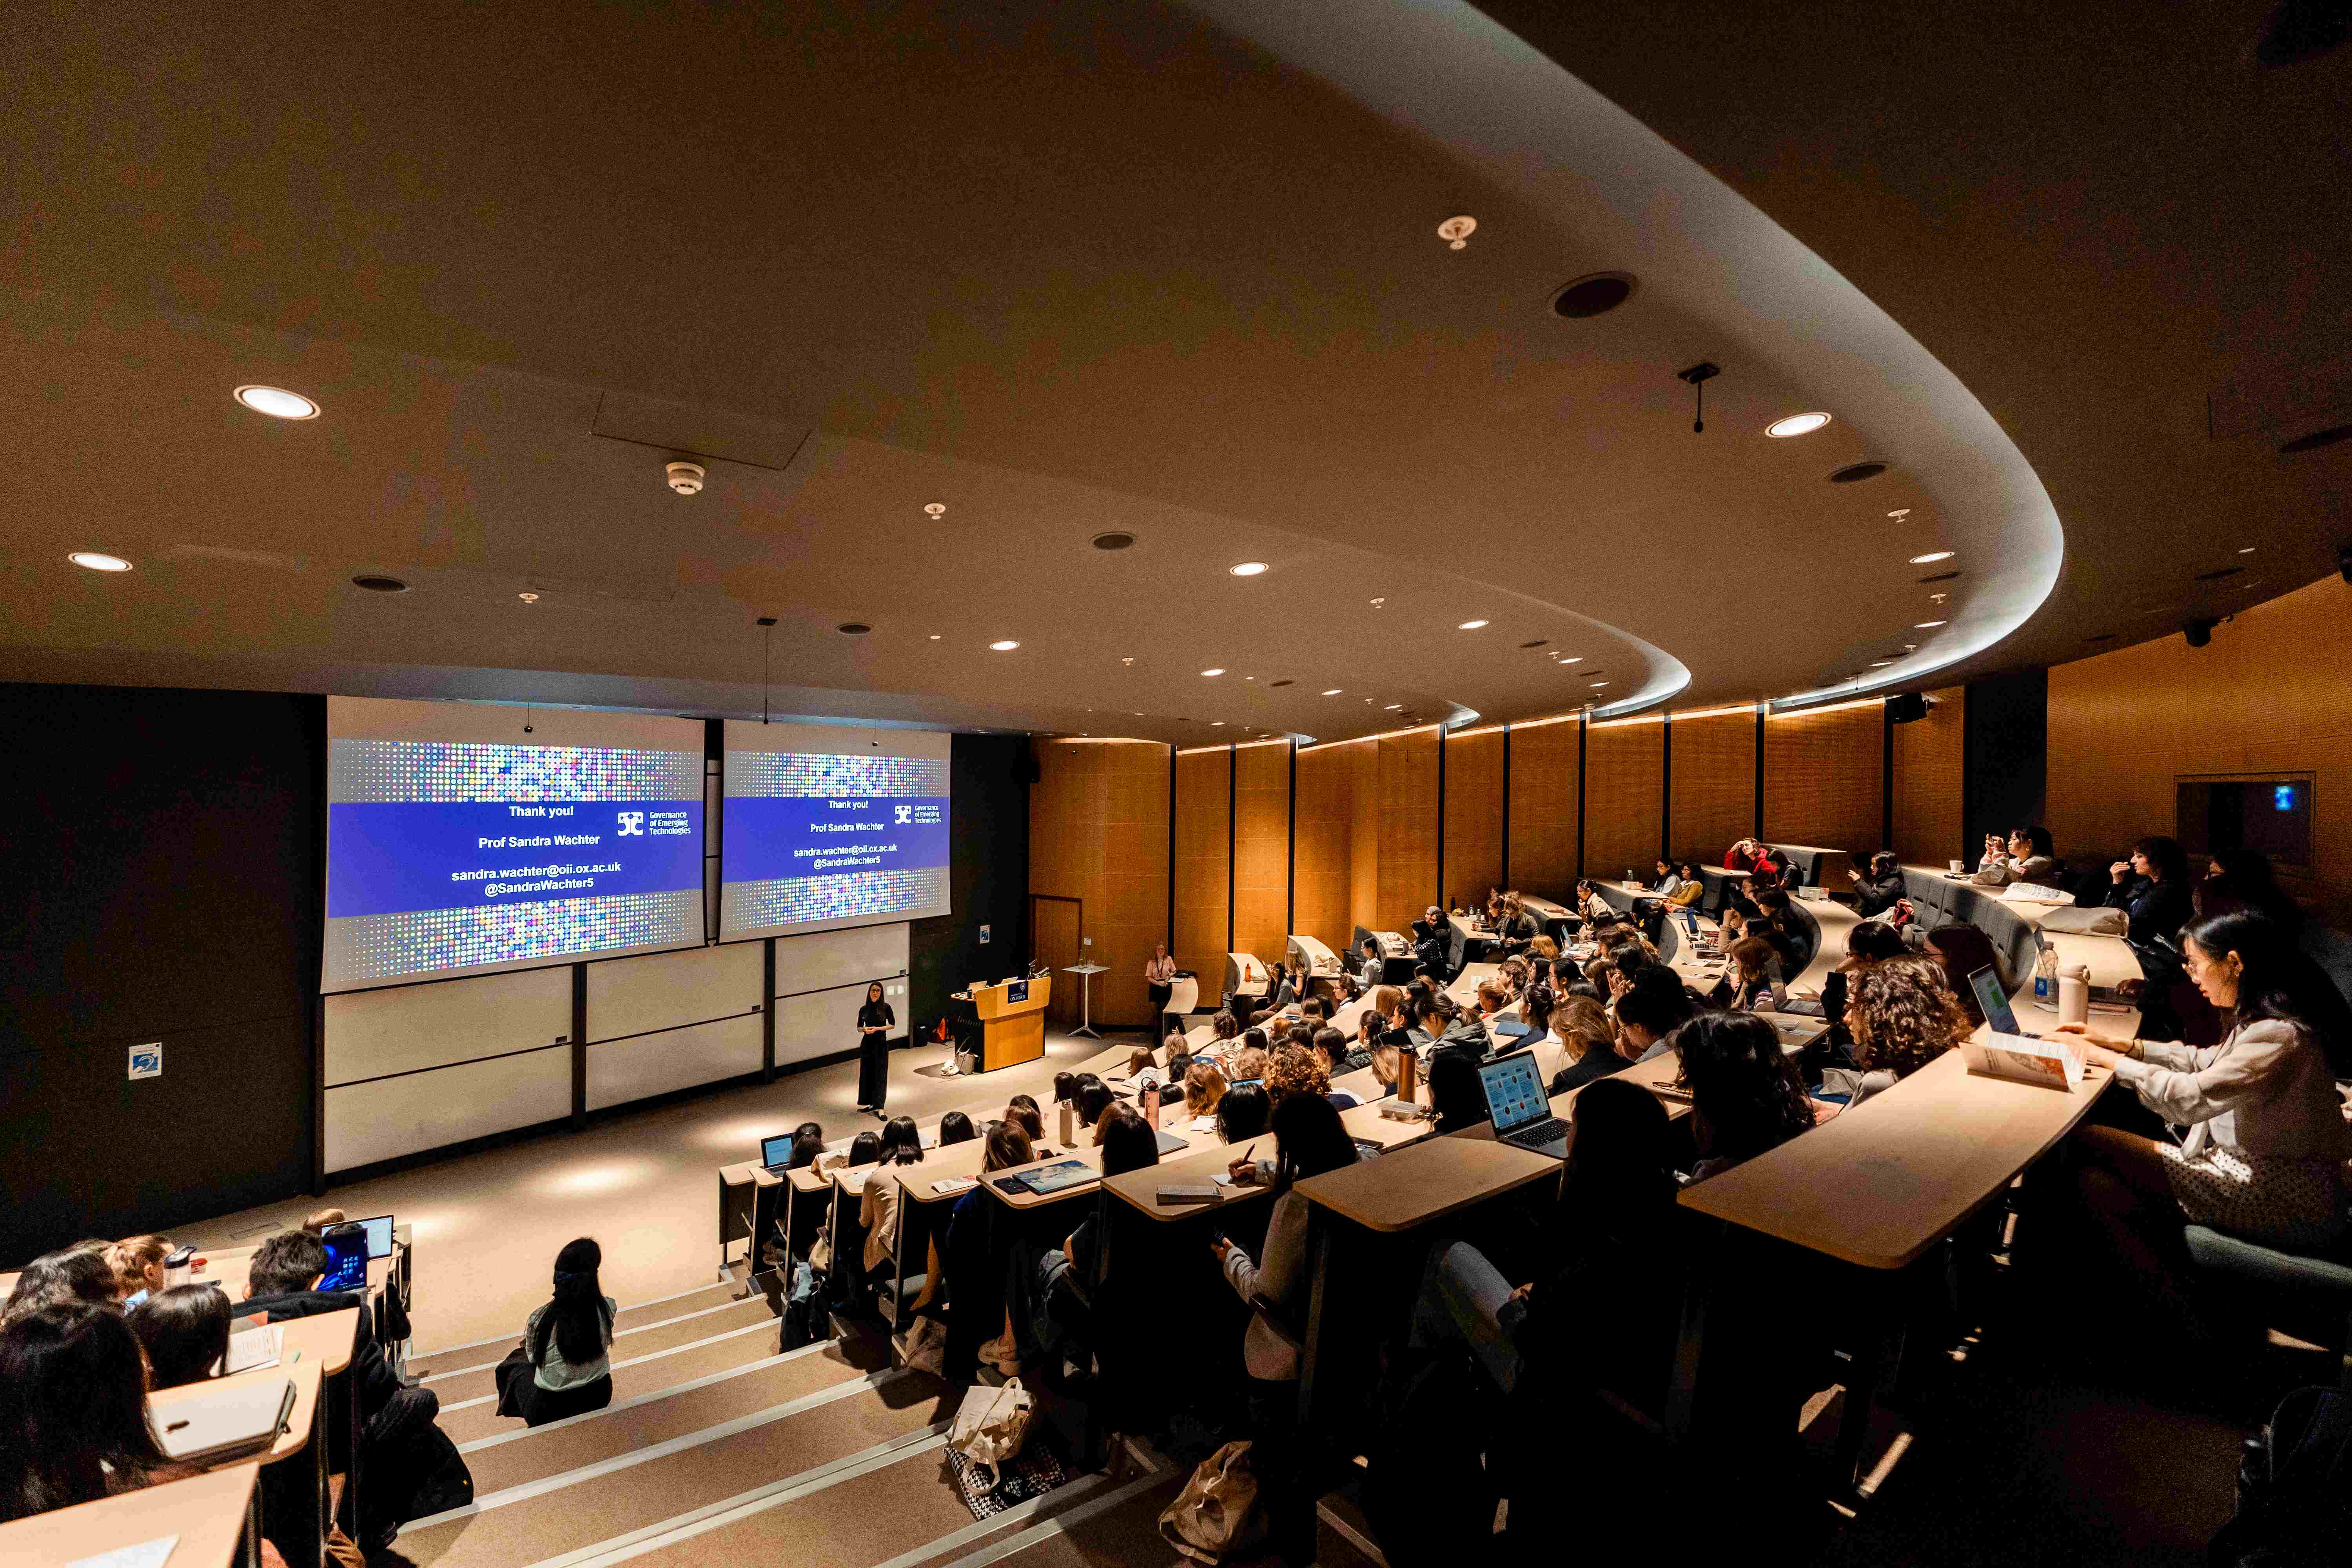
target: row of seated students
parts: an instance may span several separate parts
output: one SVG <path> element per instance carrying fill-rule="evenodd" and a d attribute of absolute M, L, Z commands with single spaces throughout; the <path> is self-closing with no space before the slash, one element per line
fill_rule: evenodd
<path fill-rule="evenodd" d="M 364 1489 L 359 1511 L 343 1488 L 326 1545 L 341 1558 L 388 1547 L 403 1522 L 471 1499 L 470 1480 L 454 1447 L 435 1424 L 439 1402 L 429 1390 L 404 1386 L 384 1354 L 363 1293 L 320 1290 L 330 1260 L 321 1233 L 344 1222 L 341 1212 L 328 1209 L 301 1228 L 269 1237 L 253 1254 L 243 1295 L 233 1306 L 225 1284 L 168 1284 L 163 1262 L 174 1249 L 169 1238 L 151 1234 L 117 1242 L 86 1241 L 37 1258 L 25 1268 L 7 1301 L 0 1332 L 0 1519 L 20 1517 L 195 1473 L 164 1460 L 145 1421 L 144 1394 L 221 1375 L 234 1318 L 258 1317 L 269 1322 L 358 1308 L 351 1389 L 358 1405 Z M 352 1462 L 346 1433 L 330 1424 L 330 1470 L 348 1476 Z M 319 1545 L 278 1539 L 271 1548 L 299 1562 L 316 1554 Z M 265 1517 L 269 1495 L 293 1479 L 265 1469 Z"/>

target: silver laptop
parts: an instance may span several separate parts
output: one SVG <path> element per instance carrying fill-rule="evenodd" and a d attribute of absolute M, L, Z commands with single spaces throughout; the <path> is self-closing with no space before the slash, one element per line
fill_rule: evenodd
<path fill-rule="evenodd" d="M 1497 1141 L 1563 1160 L 1568 1154 L 1569 1125 L 1551 1114 L 1548 1090 L 1539 1075 L 1532 1051 L 1521 1051 L 1482 1064 L 1477 1071 Z"/>

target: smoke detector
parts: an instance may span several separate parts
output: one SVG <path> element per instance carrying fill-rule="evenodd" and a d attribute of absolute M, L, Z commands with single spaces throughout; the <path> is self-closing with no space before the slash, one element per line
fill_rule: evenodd
<path fill-rule="evenodd" d="M 685 461 L 671 461 L 666 467 L 667 483 L 674 491 L 685 497 L 698 493 L 703 487 L 706 470 L 700 464 Z"/>

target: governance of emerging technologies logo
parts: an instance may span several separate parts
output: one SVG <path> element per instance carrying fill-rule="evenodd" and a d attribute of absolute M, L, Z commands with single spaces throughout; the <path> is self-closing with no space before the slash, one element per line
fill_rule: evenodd
<path fill-rule="evenodd" d="M 895 822 L 899 825 L 908 825 L 912 821 L 912 805 L 901 804 L 895 806 Z"/>
<path fill-rule="evenodd" d="M 621 811 L 616 814 L 618 825 L 616 837 L 645 836 L 646 813 L 642 811 Z"/>

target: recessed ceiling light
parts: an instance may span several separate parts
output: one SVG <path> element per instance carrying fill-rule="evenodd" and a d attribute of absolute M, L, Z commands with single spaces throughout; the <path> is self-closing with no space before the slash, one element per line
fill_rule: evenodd
<path fill-rule="evenodd" d="M 1110 531 L 1095 536 L 1092 541 L 1093 546 L 1098 550 L 1109 552 L 1121 551 L 1131 547 L 1136 542 L 1135 535 L 1123 531 Z"/>
<path fill-rule="evenodd" d="M 872 630 L 871 626 L 864 623 L 850 622 L 839 624 L 836 627 L 837 632 L 845 635 L 856 636 L 868 634 Z"/>
<path fill-rule="evenodd" d="M 1564 664 L 1572 664 L 1583 661 L 1583 656 L 1565 657 L 1559 661 Z"/>
<path fill-rule="evenodd" d="M 1951 559 L 1957 553 L 1951 551 L 1939 551 L 1921 554 L 1908 558 L 1908 564 L 1927 564 Z"/>
<path fill-rule="evenodd" d="M 1383 710 L 1389 711 L 1397 711 L 1402 710 L 1402 704 L 1390 704 Z"/>
<path fill-rule="evenodd" d="M 1539 638 L 1519 644 L 1522 648 L 1533 648 L 1546 647 L 1549 639 Z"/>
<path fill-rule="evenodd" d="M 77 552 L 69 554 L 68 558 L 74 564 L 94 571 L 109 573 L 126 572 L 132 569 L 132 563 L 121 557 L 96 552 Z"/>
<path fill-rule="evenodd" d="M 1212 668 L 1200 672 L 1204 677 L 1215 677 L 1222 676 L 1226 671 L 1222 668 Z"/>
<path fill-rule="evenodd" d="M 1938 620 L 1921 623 L 1915 623 L 1915 629 L 1929 629 L 1944 626 L 1946 622 Z"/>
<path fill-rule="evenodd" d="M 1342 689 L 1330 689 L 1320 693 L 1327 697 L 1342 694 Z"/>
<path fill-rule="evenodd" d="M 1886 667 L 1895 662 L 1892 659 L 1882 659 L 1870 662 L 1869 668 L 1874 668 Z"/>
<path fill-rule="evenodd" d="M 1604 680 L 1591 683 L 1591 689 L 1598 689 L 1605 687 L 1610 683 Z"/>
<path fill-rule="evenodd" d="M 519 600 L 526 604 L 535 604 L 541 596 L 537 592 L 524 591 L 518 594 Z"/>
<path fill-rule="evenodd" d="M 929 640 L 941 640 L 941 634 L 929 634 Z"/>
<path fill-rule="evenodd" d="M 1226 721 L 1211 721 L 1213 727 L 1223 727 Z"/>
<path fill-rule="evenodd" d="M 1458 629 L 1466 630 L 1474 630 L 1482 628 L 1490 624 L 1485 619 L 1474 619 L 1459 624 Z"/>
<path fill-rule="evenodd" d="M 1265 574 L 1268 569 L 1268 563 L 1261 562 L 1243 562 L 1229 568 L 1230 574 L 1242 577 L 1248 577 Z"/>
<path fill-rule="evenodd" d="M 1270 682 L 1269 686 L 1273 688 L 1287 687 L 1295 683 L 1291 678 Z M 1245 677 L 1245 679 L 1254 679 L 1254 677 Z"/>
<path fill-rule="evenodd" d="M 2236 552 L 2242 554 L 2255 552 L 2256 547 L 2243 547 Z"/>
<path fill-rule="evenodd" d="M 1832 471 L 1828 477 L 1830 482 L 1842 485 L 1865 481 L 1879 477 L 1888 470 L 1889 464 L 1875 460 L 1866 460 L 1844 466 Z"/>
<path fill-rule="evenodd" d="M 361 574 L 351 579 L 354 585 L 367 591 L 389 594 L 406 593 L 409 585 L 403 580 L 382 574 Z"/>
<path fill-rule="evenodd" d="M 1018 641 L 1007 639 L 992 642 L 989 647 L 992 651 L 1011 651 L 1018 648 L 1020 645 Z"/>
<path fill-rule="evenodd" d="M 310 399 L 293 392 L 265 385 L 248 384 L 236 388 L 234 395 L 237 401 L 255 411 L 275 417 L 292 420 L 314 418 L 320 412 L 319 406 Z"/>
<path fill-rule="evenodd" d="M 1769 437 L 1783 438 L 1800 436 L 1818 430 L 1832 421 L 1832 416 L 1825 412 L 1807 412 L 1781 418 L 1768 426 L 1766 433 Z"/>

